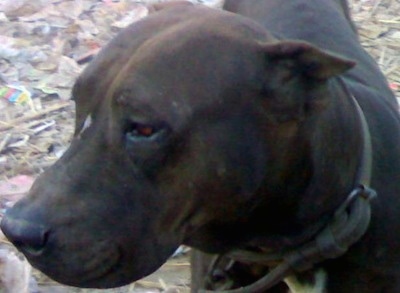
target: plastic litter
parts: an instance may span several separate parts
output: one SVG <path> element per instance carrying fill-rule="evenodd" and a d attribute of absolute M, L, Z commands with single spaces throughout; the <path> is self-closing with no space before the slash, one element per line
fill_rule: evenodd
<path fill-rule="evenodd" d="M 0 86 L 0 98 L 4 98 L 5 99 L 12 104 L 21 105 L 27 104 L 32 102 L 31 93 L 23 86 L 3 85 L 5 86 Z"/>

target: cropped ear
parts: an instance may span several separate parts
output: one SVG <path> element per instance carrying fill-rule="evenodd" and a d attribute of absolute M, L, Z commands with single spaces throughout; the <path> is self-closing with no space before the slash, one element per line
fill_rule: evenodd
<path fill-rule="evenodd" d="M 275 43 L 264 44 L 262 49 L 269 61 L 273 62 L 276 61 L 285 61 L 291 63 L 291 66 L 296 73 L 300 73 L 310 78 L 324 80 L 344 72 L 355 66 L 355 62 L 318 48 L 309 43 L 301 41 L 280 41 Z"/>
<path fill-rule="evenodd" d="M 330 94 L 326 81 L 330 78 L 340 74 L 352 68 L 355 64 L 354 62 L 318 48 L 306 42 L 298 41 L 281 41 L 273 43 L 263 43 L 259 49 L 265 63 L 264 68 L 265 73 L 262 88 L 262 95 L 269 98 L 263 98 L 263 104 L 270 120 L 275 122 L 296 121 L 301 121 L 306 117 L 317 113 L 325 109 L 329 104 L 329 98 Z"/>

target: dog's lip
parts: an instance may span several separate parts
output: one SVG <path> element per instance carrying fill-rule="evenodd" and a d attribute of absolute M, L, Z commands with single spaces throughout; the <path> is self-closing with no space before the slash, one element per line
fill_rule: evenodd
<path fill-rule="evenodd" d="M 118 273 L 119 269 L 122 265 L 123 255 L 122 249 L 118 246 L 112 246 L 108 243 L 102 243 L 96 254 L 97 255 L 81 261 L 82 267 L 78 271 L 68 272 L 68 267 L 64 267 L 64 271 L 56 273 L 49 268 L 47 263 L 42 261 L 43 254 L 41 255 L 34 255 L 26 256 L 31 264 L 50 277 L 59 282 L 67 285 L 90 288 L 95 287 L 101 287 L 102 284 L 109 283 Z M 46 258 L 55 260 L 58 259 L 47 250 Z M 51 266 L 55 266 L 54 262 Z M 103 248 L 109 248 L 107 249 L 101 249 Z"/>
<path fill-rule="evenodd" d="M 85 274 L 85 279 L 81 281 L 83 285 L 88 284 L 88 285 L 92 284 L 97 285 L 106 281 L 116 273 L 121 265 L 121 263 L 123 256 L 122 250 L 118 247 L 115 247 L 115 249 L 112 249 L 107 256 L 103 256 L 102 261 L 96 261 L 92 266 L 93 270 L 88 270 Z"/>

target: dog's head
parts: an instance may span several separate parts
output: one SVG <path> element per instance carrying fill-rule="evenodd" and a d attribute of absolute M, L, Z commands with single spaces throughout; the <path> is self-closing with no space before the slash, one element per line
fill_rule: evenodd
<path fill-rule="evenodd" d="M 307 172 L 300 176 L 290 171 L 292 165 L 304 161 L 307 145 L 301 138 L 304 122 L 326 106 L 326 80 L 350 67 L 350 63 L 301 42 L 278 42 L 263 29 L 251 21 L 236 15 L 203 7 L 182 6 L 156 13 L 124 30 L 99 54 L 78 79 L 73 89 L 73 96 L 77 106 L 75 134 L 70 147 L 60 160 L 39 177 L 27 197 L 16 204 L 7 214 L 2 223 L 3 230 L 34 266 L 59 282 L 82 287 L 115 287 L 136 280 L 154 271 L 183 243 L 208 251 L 219 252 L 241 245 L 252 237 L 255 231 L 249 227 L 260 206 L 270 209 L 261 213 L 277 213 L 275 203 L 282 202 L 279 191 L 289 178 L 301 188 L 307 180 Z M 277 220 L 290 216 L 291 206 Z"/>

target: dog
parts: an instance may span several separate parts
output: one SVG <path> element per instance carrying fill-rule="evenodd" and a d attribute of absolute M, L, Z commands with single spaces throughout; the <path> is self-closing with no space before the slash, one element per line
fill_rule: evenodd
<path fill-rule="evenodd" d="M 400 292 L 400 236 L 395 232 L 400 230 L 400 187 L 397 180 L 400 175 L 400 122 L 397 102 L 378 66 L 361 46 L 346 2 L 342 0 L 226 0 L 223 11 L 194 5 L 167 5 L 124 30 L 107 45 L 77 79 L 72 91 L 77 107 L 75 132 L 71 145 L 63 157 L 38 178 L 28 195 L 7 212 L 1 224 L 3 232 L 27 258 L 31 264 L 58 282 L 79 287 L 109 288 L 125 285 L 154 272 L 182 243 L 196 249 L 192 263 L 192 291 L 261 292 L 283 292 L 288 287 L 293 292 L 365 293 Z"/>

